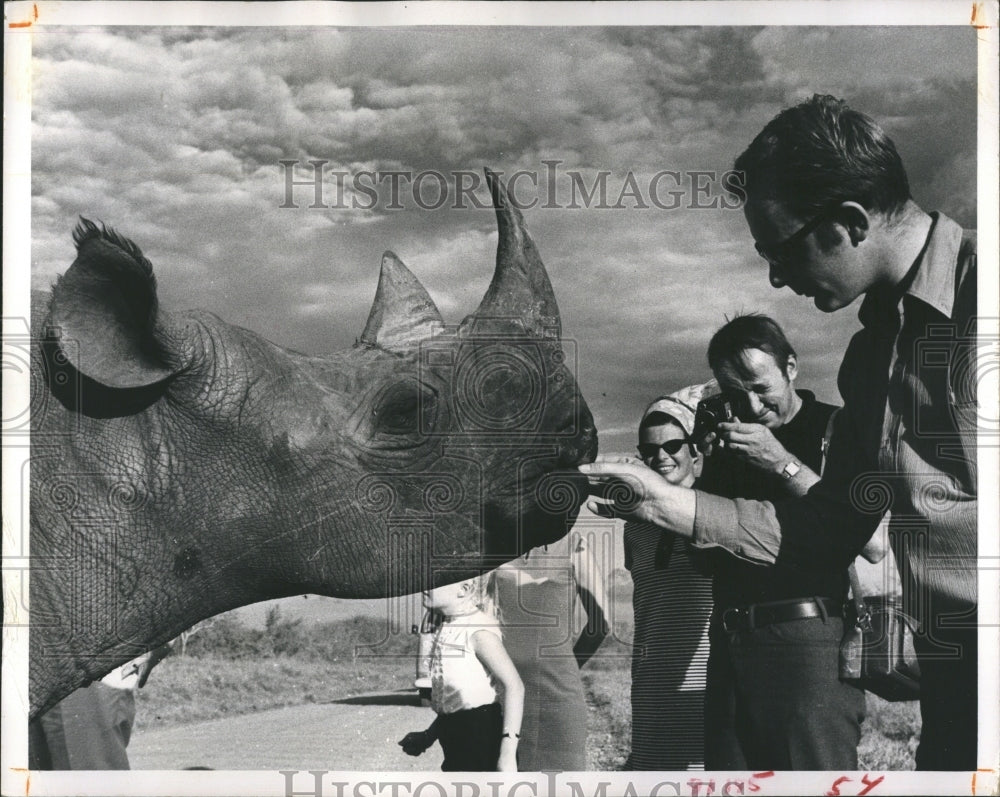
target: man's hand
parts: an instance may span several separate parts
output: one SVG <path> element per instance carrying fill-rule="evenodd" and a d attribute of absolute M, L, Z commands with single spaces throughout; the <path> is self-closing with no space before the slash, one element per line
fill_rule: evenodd
<path fill-rule="evenodd" d="M 716 448 L 723 448 L 723 443 L 714 431 L 709 431 L 694 441 L 699 452 L 705 456 L 710 456 Z"/>
<path fill-rule="evenodd" d="M 663 478 L 639 460 L 631 457 L 599 458 L 592 464 L 580 466 L 580 470 L 587 475 L 591 494 L 598 497 L 587 502 L 587 509 L 603 517 L 612 518 L 617 517 L 652 522 L 653 518 L 648 513 L 648 496 L 654 495 L 658 487 L 664 484 Z"/>
<path fill-rule="evenodd" d="M 631 457 L 617 458 L 600 458 L 592 464 L 579 466 L 579 470 L 588 477 L 591 494 L 596 496 L 585 504 L 590 511 L 603 517 L 617 517 L 651 523 L 689 538 L 693 536 L 695 500 L 695 491 L 670 485 L 657 473 Z"/>
<path fill-rule="evenodd" d="M 754 467 L 773 474 L 780 474 L 787 463 L 794 458 L 774 436 L 770 429 L 758 423 L 724 422 L 718 425 L 717 435 L 724 443 L 725 447 L 738 457 Z"/>

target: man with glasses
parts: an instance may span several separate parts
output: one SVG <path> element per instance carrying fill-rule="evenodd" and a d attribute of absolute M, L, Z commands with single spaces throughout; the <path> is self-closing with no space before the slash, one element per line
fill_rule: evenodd
<path fill-rule="evenodd" d="M 815 571 L 782 565 L 764 567 L 718 548 L 699 553 L 712 577 L 714 606 L 706 701 L 706 767 L 711 770 L 855 770 L 865 704 L 862 690 L 839 680 L 839 645 L 844 632 L 843 610 L 847 596 L 848 578 L 846 568 Z M 715 333 L 708 348 L 709 365 L 722 390 L 740 407 L 739 422 L 724 423 L 718 430 L 719 443 L 707 459 L 699 489 L 724 497 L 774 501 L 804 493 L 820 479 L 824 440 L 835 406 L 818 401 L 812 391 L 796 389 L 797 355 L 778 323 L 765 315 L 736 316 Z"/>
<path fill-rule="evenodd" d="M 751 562 L 787 564 L 819 571 L 843 569 L 860 551 L 886 511 L 891 511 L 890 537 L 901 571 L 905 604 L 921 623 L 915 641 L 921 669 L 921 741 L 915 758 L 919 770 L 975 770 L 977 765 L 977 470 L 976 237 L 940 213 L 927 214 L 911 198 L 907 177 L 894 144 L 874 121 L 830 96 L 817 96 L 773 118 L 736 162 L 736 169 L 745 174 L 745 215 L 757 247 L 769 264 L 771 284 L 812 298 L 819 310 L 833 312 L 864 296 L 859 315 L 863 327 L 850 342 L 838 377 L 845 408 L 837 415 L 823 478 L 804 497 L 781 501 L 735 501 L 650 480 L 642 467 L 608 463 L 581 466 L 598 493 L 622 478 L 642 491 L 642 501 L 624 504 L 615 492 L 592 510 L 650 521 L 706 547 L 722 547 Z"/>

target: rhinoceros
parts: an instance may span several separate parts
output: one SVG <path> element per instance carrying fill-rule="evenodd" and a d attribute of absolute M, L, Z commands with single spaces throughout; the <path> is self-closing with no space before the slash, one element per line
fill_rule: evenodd
<path fill-rule="evenodd" d="M 159 308 L 151 264 L 132 240 L 82 218 L 74 232 L 77 257 L 48 293 L 32 296 L 33 347 L 31 457 L 30 703 L 33 716 L 66 694 L 210 616 L 260 600 L 305 593 L 358 598 L 406 594 L 483 571 L 564 535 L 585 497 L 586 485 L 573 466 L 594 459 L 598 443 L 593 418 L 565 361 L 557 303 L 538 252 L 503 181 L 486 169 L 499 229 L 496 271 L 480 307 L 457 326 L 447 327 L 428 293 L 395 255 L 386 251 L 368 322 L 354 347 L 323 358 L 290 351 L 204 311 L 177 313 Z"/>

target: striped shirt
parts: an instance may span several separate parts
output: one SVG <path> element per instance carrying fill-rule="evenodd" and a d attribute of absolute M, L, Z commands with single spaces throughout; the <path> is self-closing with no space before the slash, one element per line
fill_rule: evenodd
<path fill-rule="evenodd" d="M 624 530 L 625 564 L 634 582 L 633 603 L 635 630 L 633 643 L 631 700 L 632 706 L 632 749 L 624 768 L 634 770 L 673 770 L 704 769 L 704 696 L 709 649 L 708 628 L 712 610 L 711 579 L 697 572 L 692 565 L 683 540 L 650 524 L 627 522 Z"/>

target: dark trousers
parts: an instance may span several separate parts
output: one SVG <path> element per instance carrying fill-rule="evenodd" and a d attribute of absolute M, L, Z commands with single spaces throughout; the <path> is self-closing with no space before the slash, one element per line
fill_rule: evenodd
<path fill-rule="evenodd" d="M 751 630 L 728 633 L 717 623 L 713 624 L 707 677 L 705 731 L 707 770 L 826 770 L 849 771 L 857 769 L 857 751 L 865 709 L 864 692 L 839 680 L 839 647 L 843 631 L 843 619 L 836 617 L 803 619 L 777 623 Z"/>
<path fill-rule="evenodd" d="M 925 635 L 915 635 L 914 642 L 921 669 L 921 690 L 920 703 L 922 724 L 920 743 L 916 753 L 917 770 L 975 771 L 977 764 L 978 723 L 977 718 L 978 702 L 977 631 L 974 618 L 963 618 L 964 628 L 934 629 L 931 640 Z"/>
<path fill-rule="evenodd" d="M 135 717 L 135 697 L 132 690 L 115 688 L 95 681 L 87 687 L 76 690 L 32 722 L 29 737 L 29 762 L 32 769 L 73 770 L 101 770 L 130 769 L 126 751 Z"/>
<path fill-rule="evenodd" d="M 502 711 L 499 702 L 447 714 L 439 714 L 435 723 L 439 741 L 444 753 L 442 771 L 496 771 L 501 742 L 502 726 Z"/>

